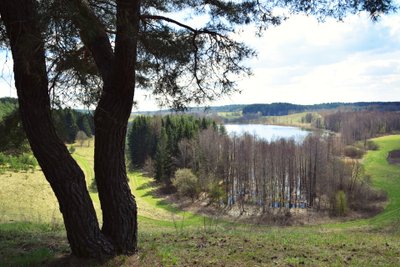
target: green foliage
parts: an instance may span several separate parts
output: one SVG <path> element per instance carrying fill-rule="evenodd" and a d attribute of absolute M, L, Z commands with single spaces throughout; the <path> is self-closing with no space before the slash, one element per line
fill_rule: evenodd
<path fill-rule="evenodd" d="M 93 117 L 89 114 L 85 114 L 69 109 L 52 110 L 52 119 L 58 135 L 63 142 L 73 143 L 78 132 L 79 131 L 83 131 L 89 138 L 94 131 L 94 126 L 90 123 L 93 121 Z M 21 154 L 29 151 L 30 149 L 22 124 L 18 109 L 15 106 L 15 109 L 5 115 L 1 121 L 0 117 L 0 152 L 5 152 L 9 154 Z"/>
<path fill-rule="evenodd" d="M 167 188 L 171 184 L 170 177 L 171 179 L 172 169 L 172 164 L 170 151 L 168 148 L 168 137 L 164 128 L 162 128 L 161 131 L 160 137 L 157 146 L 157 148 L 155 156 L 155 179 L 160 182 L 163 182 Z"/>
<path fill-rule="evenodd" d="M 83 115 L 78 117 L 77 120 L 77 125 L 81 132 L 82 130 L 87 136 L 87 137 L 91 138 L 93 133 L 92 130 L 89 120 L 93 119 L 90 115 L 86 114 Z"/>
<path fill-rule="evenodd" d="M 369 150 L 374 150 L 374 151 L 379 149 L 379 147 L 374 141 L 370 140 L 369 139 L 366 143 L 366 149 Z"/>
<path fill-rule="evenodd" d="M 10 113 L 4 117 L 2 121 L 0 121 L 0 152 L 5 152 L 9 154 L 20 154 L 29 151 L 29 145 L 20 119 L 20 115 L 18 111 L 19 110 L 15 110 Z"/>
<path fill-rule="evenodd" d="M 208 188 L 208 194 L 211 203 L 220 203 L 220 201 L 225 199 L 226 198 L 226 194 L 224 188 L 219 184 L 215 182 L 213 183 L 211 183 Z"/>
<path fill-rule="evenodd" d="M 57 134 L 63 142 L 68 143 L 72 143 L 74 142 L 78 132 L 82 131 L 89 137 L 93 136 L 94 130 L 93 117 L 91 114 L 87 114 L 70 109 L 60 109 L 58 110 L 52 110 L 52 116 L 53 122 L 55 126 Z"/>
<path fill-rule="evenodd" d="M 6 116 L 18 109 L 18 102 L 16 98 L 12 98 L 6 97 L 4 98 L 0 98 L 0 121 Z"/>
<path fill-rule="evenodd" d="M 334 207 L 334 211 L 337 216 L 343 216 L 347 214 L 348 210 L 348 204 L 346 195 L 344 191 L 341 190 L 337 192 L 335 196 Z"/>
<path fill-rule="evenodd" d="M 142 116 L 137 116 L 133 121 L 127 137 L 128 141 L 128 152 L 132 168 L 139 168 L 143 167 L 145 163 L 147 158 L 151 158 L 155 155 L 157 144 L 158 127 L 156 121 L 150 117 Z"/>
<path fill-rule="evenodd" d="M 190 197 L 193 201 L 198 195 L 199 191 L 199 187 L 198 178 L 194 175 L 190 169 L 179 169 L 175 172 L 175 176 L 172 181 L 173 184 L 176 188 L 179 196 L 182 197 Z"/>
<path fill-rule="evenodd" d="M 38 164 L 36 160 L 31 154 L 25 153 L 19 155 L 15 155 L 0 153 L 0 171 L 4 172 L 6 170 L 15 172 L 22 171 L 34 170 Z"/>
<path fill-rule="evenodd" d="M 155 180 L 162 182 L 167 186 L 171 183 L 171 179 L 175 169 L 178 167 L 174 159 L 178 158 L 180 152 L 178 145 L 181 140 L 186 139 L 191 139 L 198 135 L 200 131 L 211 127 L 216 131 L 226 132 L 223 127 L 219 128 L 215 122 L 207 118 L 199 118 L 187 115 L 168 115 L 163 117 L 159 116 L 150 117 L 142 116 L 135 117 L 128 134 L 128 152 L 131 162 L 132 168 L 144 168 L 146 162 L 154 162 Z M 146 166 L 147 169 L 151 169 L 150 166 Z"/>
<path fill-rule="evenodd" d="M 72 144 L 69 149 L 69 153 L 72 154 L 76 151 L 76 149 Z"/>

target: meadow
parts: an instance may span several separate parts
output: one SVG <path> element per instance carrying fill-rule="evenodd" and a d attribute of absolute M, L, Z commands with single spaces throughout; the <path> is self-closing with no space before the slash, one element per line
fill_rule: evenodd
<path fill-rule="evenodd" d="M 139 252 L 132 256 L 121 256 L 105 262 L 82 261 L 71 257 L 57 202 L 40 169 L 21 173 L 7 172 L 0 175 L 0 266 L 73 266 L 78 264 L 88 266 L 278 266 L 341 266 L 345 265 L 358 266 L 400 266 L 400 165 L 390 165 L 387 161 L 387 155 L 391 150 L 400 149 L 400 134 L 372 139 L 380 148 L 375 151 L 368 151 L 362 161 L 367 172 L 371 177 L 372 185 L 387 192 L 389 200 L 383 212 L 372 218 L 338 223 L 310 226 L 282 227 L 228 222 L 216 217 L 205 217 L 181 210 L 156 195 L 157 185 L 150 179 L 137 172 L 129 173 L 131 189 L 136 198 L 139 212 Z M 84 171 L 90 188 L 93 180 L 93 146 L 76 146 L 73 155 Z M 101 211 L 96 191 L 90 191 L 99 218 L 101 221 Z"/>

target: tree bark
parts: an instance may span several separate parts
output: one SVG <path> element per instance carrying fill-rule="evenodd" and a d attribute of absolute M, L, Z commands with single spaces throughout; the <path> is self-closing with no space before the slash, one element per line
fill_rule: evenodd
<path fill-rule="evenodd" d="M 36 11 L 35 1 L 29 0 L 17 0 L 9 1 L 1 0 L 0 5 L 0 15 L 5 25 L 11 48 L 14 62 L 14 74 L 17 91 L 22 122 L 33 152 L 39 163 L 59 202 L 60 210 L 62 214 L 72 252 L 77 256 L 102 258 L 102 257 L 114 254 L 114 248 L 100 231 L 94 208 L 88 193 L 83 172 L 70 155 L 66 147 L 57 136 L 51 119 L 50 106 L 43 39 L 38 25 L 39 18 Z"/>
<path fill-rule="evenodd" d="M 102 232 L 112 241 L 117 253 L 129 254 L 136 252 L 137 242 L 137 210 L 136 203 L 129 186 L 125 162 L 125 144 L 128 120 L 132 109 L 134 93 L 136 54 L 139 25 L 139 1 L 119 0 L 117 4 L 117 30 L 115 44 L 114 61 L 112 65 L 111 82 L 105 81 L 102 95 L 95 113 L 95 173 L 97 186 L 103 214 L 103 223 Z"/>

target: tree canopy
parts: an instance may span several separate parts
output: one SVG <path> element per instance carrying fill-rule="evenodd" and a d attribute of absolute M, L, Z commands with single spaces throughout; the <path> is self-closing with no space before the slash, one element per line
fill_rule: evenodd
<path fill-rule="evenodd" d="M 348 13 L 368 12 L 373 20 L 377 20 L 382 14 L 395 11 L 396 7 L 391 0 L 355 1 L 282 1 L 257 1 L 253 0 L 227 1 L 216 0 L 186 1 L 177 0 L 167 1 L 142 0 L 140 4 L 135 87 L 147 90 L 160 104 L 167 105 L 178 109 L 186 107 L 188 103 L 201 103 L 237 91 L 236 82 L 241 75 L 251 75 L 251 69 L 242 62 L 246 59 L 255 56 L 256 52 L 237 36 L 243 25 L 254 25 L 254 34 L 260 34 L 270 25 L 278 25 L 292 13 L 303 13 L 316 16 L 322 21 L 327 17 L 333 17 L 341 21 Z M 118 1 L 83 0 L 72 1 L 49 0 L 37 2 L 40 22 L 45 39 L 45 45 L 50 83 L 49 87 L 54 104 L 79 100 L 81 104 L 91 105 L 99 100 L 104 81 L 103 70 L 95 63 L 101 60 L 112 62 L 117 34 L 116 18 Z M 102 36 L 106 52 L 97 58 L 87 40 L 92 36 Z M 8 45 L 3 24 L 1 37 L 3 45 Z M 284 8 L 291 13 L 282 14 L 275 12 L 276 8 Z M 87 36 L 82 35 L 82 27 L 88 32 Z"/>

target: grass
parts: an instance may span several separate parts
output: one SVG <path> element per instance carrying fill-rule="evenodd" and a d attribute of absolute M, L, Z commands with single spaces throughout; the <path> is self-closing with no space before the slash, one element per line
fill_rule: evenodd
<path fill-rule="evenodd" d="M 302 112 L 300 113 L 295 113 L 287 115 L 281 116 L 262 116 L 256 119 L 250 119 L 247 123 L 265 124 L 276 125 L 289 126 L 293 126 L 302 128 L 307 129 L 314 129 L 315 127 L 310 123 L 302 122 L 302 120 L 306 115 L 307 113 L 311 113 L 313 116 L 313 118 L 321 118 L 320 114 L 316 112 Z M 221 112 L 217 114 L 224 119 L 240 119 L 243 115 L 239 112 Z"/>
<path fill-rule="evenodd" d="M 303 265 L 310 266 L 400 266 L 400 231 L 399 227 L 400 211 L 400 166 L 389 165 L 386 160 L 387 152 L 400 148 L 400 135 L 377 138 L 373 140 L 379 145 L 379 150 L 367 152 L 363 160 L 367 173 L 371 176 L 374 187 L 387 191 L 389 201 L 384 211 L 372 218 L 328 225 L 293 227 L 275 227 L 229 223 L 211 219 L 187 212 L 183 212 L 154 194 L 157 188 L 152 180 L 137 172 L 129 174 L 130 184 L 139 208 L 139 254 L 131 257 L 118 257 L 102 266 L 131 266 L 133 261 L 143 266 L 295 266 Z M 50 189 L 39 170 L 34 173 L 6 173 L 0 176 L 0 266 L 28 266 L 42 265 L 69 252 L 64 229 L 56 219 L 58 215 L 51 212 L 46 213 L 47 205 L 57 205 Z M 74 156 L 85 172 L 89 184 L 93 178 L 92 148 L 81 147 L 77 146 Z M 96 193 L 91 193 L 99 216 L 101 215 Z"/>
<path fill-rule="evenodd" d="M 303 128 L 308 129 L 312 129 L 314 128 L 311 123 L 302 122 L 302 118 L 304 118 L 305 117 L 307 113 L 311 113 L 313 116 L 313 118 L 321 118 L 321 114 L 320 116 L 317 112 L 302 112 L 300 113 L 295 113 L 283 116 L 268 116 L 262 117 L 261 116 L 260 121 L 265 124 L 286 125 L 294 126 Z"/>

